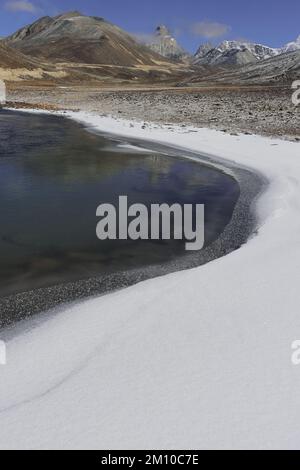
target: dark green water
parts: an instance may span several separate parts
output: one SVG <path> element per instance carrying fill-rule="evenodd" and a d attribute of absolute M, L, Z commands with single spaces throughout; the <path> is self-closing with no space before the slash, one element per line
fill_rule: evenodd
<path fill-rule="evenodd" d="M 59 117 L 6 111 L 0 111 L 0 296 L 69 281 L 88 278 L 102 273 L 117 272 L 143 266 L 160 264 L 185 254 L 184 241 L 99 241 L 96 236 L 96 209 L 100 203 L 117 203 L 119 195 L 127 195 L 129 204 L 142 203 L 149 207 L 153 203 L 205 204 L 205 234 L 207 246 L 218 237 L 230 220 L 239 194 L 239 187 L 235 180 L 219 171 L 189 160 L 161 155 L 156 152 L 149 153 L 122 148 L 118 142 L 90 133 L 76 123 Z"/>

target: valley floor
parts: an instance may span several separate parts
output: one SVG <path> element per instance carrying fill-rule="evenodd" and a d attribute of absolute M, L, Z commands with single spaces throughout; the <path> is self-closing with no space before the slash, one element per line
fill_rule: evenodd
<path fill-rule="evenodd" d="M 184 126 L 190 125 L 200 128 L 211 128 L 220 130 L 226 133 L 247 133 L 281 137 L 300 141 L 300 131 L 299 118 L 300 106 L 296 107 L 292 104 L 292 94 L 291 85 L 284 88 L 274 87 L 223 88 L 219 87 L 185 88 L 111 89 L 99 89 L 85 86 L 79 87 L 57 86 L 53 87 L 37 86 L 28 86 L 25 81 L 14 84 L 10 84 L 8 98 L 11 106 L 38 106 L 45 109 L 55 108 L 99 113 L 103 115 L 110 115 L 135 120 L 143 121 L 146 126 L 151 122 L 164 124 L 169 123 Z"/>

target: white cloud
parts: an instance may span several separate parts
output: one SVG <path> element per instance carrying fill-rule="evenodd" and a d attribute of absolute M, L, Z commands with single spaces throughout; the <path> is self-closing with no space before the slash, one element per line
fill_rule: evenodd
<path fill-rule="evenodd" d="M 8 10 L 14 12 L 25 12 L 34 13 L 36 12 L 40 9 L 31 2 L 27 0 L 10 0 L 6 2 L 5 6 L 6 10 Z"/>
<path fill-rule="evenodd" d="M 230 32 L 231 28 L 229 25 L 223 24 L 217 22 L 201 21 L 203 22 L 198 22 L 193 24 L 191 27 L 191 31 L 194 35 L 204 37 L 210 39 L 216 38 L 222 36 L 223 36 L 229 32 Z"/>

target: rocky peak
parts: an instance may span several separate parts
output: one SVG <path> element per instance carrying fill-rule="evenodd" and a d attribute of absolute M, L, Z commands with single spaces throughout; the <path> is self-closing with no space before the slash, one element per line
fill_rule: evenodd
<path fill-rule="evenodd" d="M 200 45 L 195 55 L 195 57 L 200 58 L 204 57 L 207 53 L 213 49 L 214 49 L 214 47 L 211 43 L 207 42 L 209 43 L 205 43 L 201 45 Z"/>
<path fill-rule="evenodd" d="M 168 28 L 164 25 L 159 25 L 156 29 L 155 34 L 156 32 L 156 36 L 163 37 L 171 37 L 171 33 Z"/>
<path fill-rule="evenodd" d="M 72 11 L 64 13 L 53 18 L 56 20 L 59 19 L 59 20 L 75 18 L 76 17 L 82 17 L 86 16 L 84 15 L 78 11 L 74 10 L 76 11 Z"/>
<path fill-rule="evenodd" d="M 174 60 L 181 61 L 187 61 L 189 58 L 189 54 L 179 45 L 177 41 L 172 35 L 170 31 L 166 26 L 162 24 L 157 27 L 155 31 L 154 38 L 152 43 L 148 45 L 152 50 L 167 58 Z"/>

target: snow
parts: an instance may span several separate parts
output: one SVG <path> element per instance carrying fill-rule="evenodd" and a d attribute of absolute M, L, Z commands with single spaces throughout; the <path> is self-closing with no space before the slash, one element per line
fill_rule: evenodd
<path fill-rule="evenodd" d="M 281 51 L 283 53 L 295 51 L 300 49 L 300 34 L 296 40 L 297 41 L 291 42 L 290 42 L 283 47 Z"/>
<path fill-rule="evenodd" d="M 195 55 L 195 59 L 203 59 L 206 55 L 206 53 L 214 51 L 217 53 L 217 57 L 229 51 L 240 50 L 246 49 L 250 52 L 255 56 L 257 60 L 265 60 L 272 57 L 289 52 L 295 51 L 300 49 L 300 36 L 295 40 L 297 41 L 290 42 L 282 47 L 276 48 L 261 44 L 242 41 L 230 41 L 226 40 L 221 43 L 215 48 L 212 45 L 204 54 L 203 51 L 203 47 L 204 45 L 204 49 L 208 44 L 205 44 L 198 49 Z M 215 53 L 213 59 L 215 59 Z"/>
<path fill-rule="evenodd" d="M 228 55 L 228 51 L 234 52 L 234 51 L 238 50 L 242 51 L 247 50 L 258 60 L 264 60 L 268 58 L 273 57 L 281 53 L 280 49 L 273 48 L 260 44 L 247 42 L 237 41 L 230 41 L 226 40 L 221 43 L 215 48 L 212 46 L 207 49 L 206 53 L 210 53 L 215 52 L 213 59 L 218 58 L 223 55 L 227 57 Z M 195 58 L 203 59 L 207 56 L 203 53 L 203 49 L 200 45 L 200 47 L 195 55 Z M 204 45 L 204 53 L 205 51 L 205 47 L 208 45 Z"/>
<path fill-rule="evenodd" d="M 69 113 L 69 117 L 79 120 L 104 131 L 166 143 L 235 161 L 263 173 L 271 183 L 258 202 L 259 230 L 240 250 L 199 268 L 147 281 L 119 292 L 66 307 L 55 315 L 49 314 L 20 324 L 15 331 L 4 333 L 7 344 L 7 366 L 0 366 L 0 449 L 7 449 L 177 449 L 278 449 L 300 449 L 300 367 L 292 364 L 292 343 L 300 338 L 300 296 L 299 281 L 300 259 L 300 164 L 298 143 L 246 135 L 234 136 L 211 130 L 148 125 L 142 130 L 142 124 L 82 113 Z"/>

